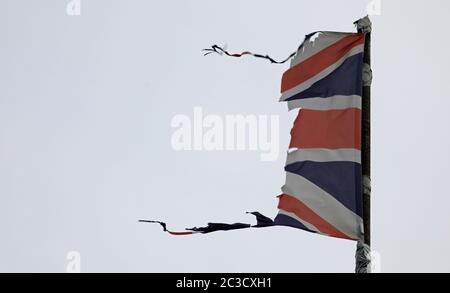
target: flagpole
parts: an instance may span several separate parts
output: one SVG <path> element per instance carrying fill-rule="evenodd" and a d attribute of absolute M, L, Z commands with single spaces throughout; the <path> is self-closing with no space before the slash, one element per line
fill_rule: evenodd
<path fill-rule="evenodd" d="M 371 121 L 370 117 L 371 109 L 371 83 L 372 79 L 371 64 L 371 22 L 368 16 L 367 16 L 355 22 L 359 33 L 360 32 L 366 33 L 365 40 L 363 66 L 363 81 L 362 104 L 362 130 L 361 153 L 362 177 L 363 206 L 364 240 L 357 243 L 356 260 L 356 264 L 355 273 L 371 273 L 370 247 L 371 243 L 371 234 L 370 223 L 371 217 L 370 213 L 371 179 Z"/>

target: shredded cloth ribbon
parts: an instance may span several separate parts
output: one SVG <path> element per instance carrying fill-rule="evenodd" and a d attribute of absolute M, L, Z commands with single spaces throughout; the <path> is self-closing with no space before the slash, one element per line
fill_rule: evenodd
<path fill-rule="evenodd" d="M 305 41 L 318 32 L 313 32 L 313 33 L 306 35 L 303 43 L 298 47 L 297 51 L 296 51 L 292 53 L 285 59 L 281 61 L 277 61 L 268 55 L 265 55 L 253 53 L 249 51 L 245 51 L 240 53 L 230 53 L 226 50 L 218 45 L 214 45 L 207 49 L 203 49 L 202 51 L 207 52 L 203 55 L 206 56 L 215 53 L 221 55 L 225 54 L 226 55 L 230 57 L 236 57 L 238 58 L 243 56 L 248 55 L 258 58 L 266 59 L 268 60 L 273 64 L 283 64 L 285 63 L 296 55 L 298 51 L 302 48 Z"/>
<path fill-rule="evenodd" d="M 200 233 L 204 234 L 213 232 L 218 231 L 225 231 L 241 229 L 248 228 L 259 228 L 272 226 L 274 225 L 273 220 L 263 215 L 258 212 L 247 212 L 247 214 L 251 214 L 255 216 L 257 220 L 257 224 L 252 226 L 251 224 L 239 223 L 230 224 L 218 223 L 210 223 L 205 227 L 201 227 L 187 228 L 186 231 L 180 232 L 174 232 L 167 229 L 166 223 L 158 221 L 146 220 L 139 220 L 139 222 L 146 223 L 151 223 L 160 224 L 162 227 L 164 232 L 166 232 L 172 235 L 179 235 L 177 236 L 186 235 L 190 235 L 196 233 Z"/>
<path fill-rule="evenodd" d="M 215 53 L 216 53 L 220 55 L 224 54 L 231 57 L 241 57 L 246 55 L 250 55 L 257 58 L 261 58 L 269 60 L 271 63 L 276 64 L 283 64 L 289 60 L 296 55 L 297 52 L 294 52 L 285 59 L 285 60 L 281 61 L 277 61 L 272 58 L 268 55 L 265 55 L 257 54 L 247 51 L 245 51 L 241 53 L 229 53 L 228 51 L 217 45 L 213 45 L 210 49 L 205 49 L 201 50 L 207 52 L 203 55 L 206 56 L 210 54 Z"/>

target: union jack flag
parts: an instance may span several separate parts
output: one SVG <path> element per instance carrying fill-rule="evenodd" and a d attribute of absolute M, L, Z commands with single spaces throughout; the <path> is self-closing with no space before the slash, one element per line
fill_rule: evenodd
<path fill-rule="evenodd" d="M 297 51 L 282 62 L 278 62 L 266 55 L 254 54 L 247 51 L 240 54 L 231 54 L 215 45 L 210 49 L 206 49 L 207 54 L 214 52 L 234 57 L 249 55 L 267 59 L 273 63 L 283 63 L 291 59 L 291 67 L 283 74 L 281 86 L 281 102 L 287 102 L 289 110 L 300 109 L 291 131 L 291 136 L 285 169 L 287 174 L 285 183 L 279 196 L 278 213 L 274 220 L 256 212 L 250 213 L 257 217 L 257 225 L 238 223 L 232 224 L 210 223 L 205 227 L 187 229 L 184 233 L 168 231 L 164 222 L 141 220 L 145 222 L 155 222 L 161 224 L 164 230 L 174 235 L 184 235 L 196 233 L 206 233 L 256 227 L 279 226 L 288 226 L 335 237 L 354 240 L 362 240 L 364 235 L 363 230 L 361 168 L 361 120 L 363 59 L 365 38 L 365 33 L 322 32 L 307 35 L 304 41 Z"/>
<path fill-rule="evenodd" d="M 291 140 L 285 168 L 287 175 L 285 184 L 279 197 L 279 212 L 274 221 L 274 225 L 285 225 L 335 237 L 358 240 L 363 238 L 361 167 L 361 116 L 362 72 L 365 34 L 361 33 L 320 32 L 313 42 L 310 35 L 291 62 L 291 67 L 283 75 L 281 87 L 281 101 L 287 102 L 289 110 L 301 108 L 291 131 Z"/>

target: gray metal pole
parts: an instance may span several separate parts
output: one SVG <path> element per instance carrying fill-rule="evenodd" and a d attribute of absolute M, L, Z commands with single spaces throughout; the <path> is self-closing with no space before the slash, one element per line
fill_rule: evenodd
<path fill-rule="evenodd" d="M 363 202 L 364 241 L 365 242 L 358 242 L 356 254 L 356 267 L 355 271 L 358 273 L 371 273 L 371 263 L 370 255 L 371 235 L 370 222 L 371 217 L 370 213 L 371 179 L 371 152 L 370 148 L 371 144 L 371 123 L 370 115 L 371 111 L 371 83 L 372 79 L 371 64 L 371 22 L 368 16 L 367 16 L 355 22 L 358 32 L 365 32 L 365 38 L 363 76 L 362 109 L 362 137 L 361 148 L 362 180 Z"/>

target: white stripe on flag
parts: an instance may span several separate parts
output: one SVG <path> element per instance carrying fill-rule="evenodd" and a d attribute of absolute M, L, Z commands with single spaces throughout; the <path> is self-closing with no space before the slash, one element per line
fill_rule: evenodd
<path fill-rule="evenodd" d="M 284 101 L 290 98 L 299 93 L 304 91 L 309 88 L 315 83 L 329 75 L 344 63 L 346 59 L 350 57 L 358 54 L 364 52 L 364 44 L 354 46 L 349 52 L 336 62 L 331 65 L 311 78 L 300 84 L 282 93 L 280 101 Z"/>
<path fill-rule="evenodd" d="M 304 43 L 302 48 L 292 60 L 291 63 L 291 67 L 292 67 L 302 62 L 316 54 L 326 48 L 332 45 L 346 37 L 353 34 L 353 33 L 326 32 L 318 32 L 319 36 L 312 41 L 307 40 Z"/>
<path fill-rule="evenodd" d="M 361 109 L 362 99 L 361 101 L 361 96 L 355 95 L 344 96 L 340 95 L 324 98 L 316 97 L 318 98 L 308 98 L 288 101 L 288 107 L 289 111 L 295 109 L 300 108 L 314 110 L 338 110 L 350 108 L 354 108 Z"/>
<path fill-rule="evenodd" d="M 282 188 L 283 193 L 290 195 L 298 199 L 302 202 L 323 219 L 343 233 L 354 239 L 361 239 L 362 235 L 363 220 L 357 215 L 342 204 L 332 196 L 305 178 L 296 174 L 286 172 L 286 183 Z"/>
<path fill-rule="evenodd" d="M 325 149 L 316 148 L 312 149 L 298 149 L 294 151 L 288 153 L 287 157 L 286 166 L 296 162 L 306 161 L 321 162 L 346 161 L 361 163 L 361 151 L 354 149 Z"/>

